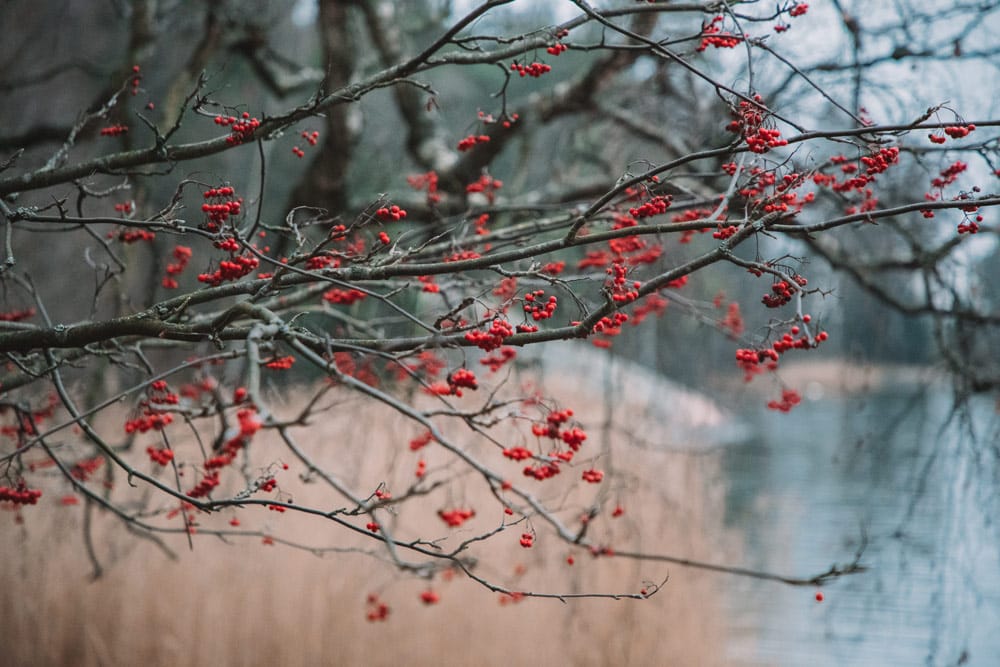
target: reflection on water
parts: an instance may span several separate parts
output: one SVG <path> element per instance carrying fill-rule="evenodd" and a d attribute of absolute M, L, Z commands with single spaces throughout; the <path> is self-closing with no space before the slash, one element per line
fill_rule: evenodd
<path fill-rule="evenodd" d="M 863 560 L 870 572 L 843 578 L 824 587 L 825 602 L 815 602 L 814 591 L 743 579 L 729 581 L 732 628 L 731 659 L 738 665 L 1000 665 L 1000 541 L 994 519 L 1000 509 L 1000 436 L 993 399 L 973 400 L 968 410 L 953 412 L 949 389 L 926 386 L 918 390 L 807 402 L 786 415 L 759 411 L 748 417 L 758 435 L 752 442 L 727 447 L 722 459 L 727 481 L 726 523 L 745 538 L 743 559 L 758 569 L 801 575 L 824 572 L 833 562 L 848 563 L 866 539 Z"/>

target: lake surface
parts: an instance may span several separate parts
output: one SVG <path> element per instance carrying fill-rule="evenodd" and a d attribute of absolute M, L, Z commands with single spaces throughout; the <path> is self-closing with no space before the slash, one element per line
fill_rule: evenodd
<path fill-rule="evenodd" d="M 757 408 L 744 417 L 756 435 L 751 441 L 727 446 L 721 458 L 726 489 L 725 522 L 743 546 L 737 560 L 757 569 L 804 576 L 825 572 L 833 562 L 848 564 L 865 542 L 861 562 L 871 569 L 866 573 L 843 577 L 822 588 L 826 600 L 816 603 L 814 587 L 795 587 L 735 577 L 725 580 L 731 623 L 730 659 L 740 665 L 1000 665 L 1000 534 L 996 522 L 1000 509 L 1000 422 L 994 397 L 975 398 L 966 409 L 953 412 L 953 395 L 947 386 L 928 385 L 913 389 L 805 402 L 787 415 Z"/>

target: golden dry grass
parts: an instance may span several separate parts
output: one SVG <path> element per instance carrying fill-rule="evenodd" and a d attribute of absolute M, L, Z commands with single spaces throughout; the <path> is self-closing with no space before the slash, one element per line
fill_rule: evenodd
<path fill-rule="evenodd" d="M 481 559 L 480 574 L 515 590 L 637 592 L 645 582 L 671 578 L 659 593 L 646 601 L 526 599 L 501 605 L 500 596 L 459 575 L 427 582 L 403 576 L 383 560 L 354 553 L 319 556 L 279 544 L 265 547 L 259 537 L 224 541 L 198 534 L 191 552 L 183 536 L 170 536 L 169 544 L 180 556 L 172 561 L 149 542 L 128 536 L 113 518 L 95 513 L 95 542 L 106 573 L 89 583 L 90 565 L 82 544 L 82 506 L 60 508 L 54 490 L 41 506 L 26 508 L 24 527 L 0 515 L 0 663 L 12 665 L 527 665 L 723 665 L 726 627 L 720 602 L 719 578 L 674 566 L 589 555 L 562 545 L 537 519 L 538 539 L 532 550 L 519 547 L 520 524 L 471 549 Z M 598 392 L 565 375 L 552 392 L 574 408 L 591 435 L 591 454 L 604 448 L 603 467 L 616 470 L 603 488 L 609 508 L 621 499 L 627 513 L 614 520 L 606 512 L 595 520 L 590 534 L 612 546 L 720 561 L 718 531 L 718 503 L 708 482 L 717 476 L 714 458 L 651 449 L 665 418 L 700 420 L 707 407 L 670 394 L 645 397 L 668 405 L 659 415 L 642 414 L 626 387 L 617 395 L 607 439 L 602 439 L 600 426 L 605 410 Z M 393 489 L 403 489 L 417 457 L 404 446 L 415 429 L 387 411 L 365 403 L 348 403 L 326 413 L 312 429 L 298 431 L 303 445 L 358 489 L 373 488 L 383 480 Z M 401 511 L 394 523 L 398 536 L 465 537 L 498 525 L 503 517 L 497 502 L 471 475 L 453 489 L 437 491 Z M 373 540 L 356 541 L 325 520 L 250 508 L 239 513 L 246 525 L 286 539 L 322 546 L 372 545 Z M 289 460 L 292 470 L 277 475 L 283 491 L 294 494 L 296 503 L 330 502 L 329 489 L 294 479 L 298 466 L 275 440 L 261 438 L 252 445 L 267 460 Z M 447 529 L 434 514 L 439 508 L 458 505 L 476 507 L 478 516 L 460 529 Z M 365 618 L 367 593 L 376 591 L 392 608 L 386 622 L 369 623 Z M 547 495 L 569 524 L 585 497 Z M 442 597 L 438 605 L 423 606 L 418 595 L 430 584 Z M 205 527 L 225 527 L 232 511 L 198 520 Z M 427 449 L 429 468 L 447 462 L 443 452 Z M 633 446 L 621 428 L 642 434 L 643 448 Z"/>

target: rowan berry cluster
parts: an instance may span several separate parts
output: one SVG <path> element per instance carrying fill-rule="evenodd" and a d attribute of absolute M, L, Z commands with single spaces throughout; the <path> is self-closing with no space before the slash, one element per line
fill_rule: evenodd
<path fill-rule="evenodd" d="M 418 276 L 418 281 L 423 285 L 422 290 L 423 292 L 432 293 L 440 293 L 440 286 L 435 283 L 434 276 L 428 275 L 424 276 Z"/>
<path fill-rule="evenodd" d="M 81 481 L 86 481 L 104 464 L 104 458 L 99 456 L 89 458 L 80 460 L 73 465 L 70 472 L 72 477 Z"/>
<path fill-rule="evenodd" d="M 379 595 L 372 593 L 367 596 L 367 604 L 368 608 L 366 614 L 366 620 L 370 622 L 382 621 L 386 621 L 390 612 L 390 607 L 379 599 Z"/>
<path fill-rule="evenodd" d="M 610 339 L 620 334 L 622 324 L 628 320 L 629 316 L 625 313 L 619 311 L 610 316 L 603 317 L 593 326 L 592 333 L 599 334 L 604 337 L 592 340 L 593 345 L 604 348 L 610 348 L 611 344 Z"/>
<path fill-rule="evenodd" d="M 301 131 L 301 137 L 312 146 L 317 146 L 319 135 L 319 131 L 308 132 L 310 131 Z M 303 158 L 305 153 L 299 146 L 294 146 L 292 149 L 293 154 L 300 158 Z"/>
<path fill-rule="evenodd" d="M 179 404 L 179 395 L 168 390 L 167 382 L 160 380 L 152 382 L 146 397 L 139 402 L 141 413 L 138 417 L 126 421 L 124 426 L 125 432 L 130 434 L 136 432 L 143 433 L 153 430 L 161 430 L 173 421 L 173 415 L 164 411 L 169 406 Z"/>
<path fill-rule="evenodd" d="M 172 449 L 168 448 L 157 448 L 150 446 L 145 449 L 151 461 L 160 465 L 161 466 L 167 466 L 174 458 L 174 453 Z"/>
<path fill-rule="evenodd" d="M 882 148 L 876 153 L 874 153 L 870 156 L 862 156 L 859 160 L 866 166 L 865 175 L 870 176 L 885 172 L 890 165 L 898 164 L 899 147 L 890 147 L 888 148 Z"/>
<path fill-rule="evenodd" d="M 735 225 L 724 225 L 719 222 L 717 230 L 713 232 L 712 236 L 714 239 L 723 240 L 727 239 L 735 235 L 738 229 Z"/>
<path fill-rule="evenodd" d="M 155 239 L 156 235 L 154 232 L 143 229 L 132 229 L 122 228 L 116 232 L 112 231 L 107 234 L 107 238 L 115 238 L 119 241 L 126 244 L 130 244 L 141 241 L 151 241 Z"/>
<path fill-rule="evenodd" d="M 514 331 L 509 322 L 500 318 L 494 318 L 489 329 L 485 331 L 476 330 L 467 332 L 464 336 L 465 340 L 488 352 L 492 351 L 499 348 L 503 345 L 504 339 L 514 334 Z"/>
<path fill-rule="evenodd" d="M 472 509 L 461 509 L 458 508 L 449 510 L 438 510 L 438 516 L 450 527 L 459 527 L 467 520 L 475 516 L 475 511 Z"/>
<path fill-rule="evenodd" d="M 144 433 L 153 430 L 161 430 L 173 421 L 172 415 L 168 414 L 150 414 L 141 416 L 125 422 L 125 433 L 131 433 L 135 432 Z"/>
<path fill-rule="evenodd" d="M 488 367 L 491 372 L 496 372 L 503 366 L 510 361 L 516 358 L 517 353 L 514 348 L 507 346 L 502 346 L 495 354 L 485 356 L 480 359 L 479 363 Z"/>
<path fill-rule="evenodd" d="M 186 495 L 191 498 L 198 498 L 208 496 L 221 482 L 218 470 L 205 474 L 195 487 L 188 491 Z"/>
<path fill-rule="evenodd" d="M 975 234 L 980 231 L 979 222 L 982 222 L 983 218 L 981 215 L 977 215 L 975 220 L 967 219 L 957 225 L 957 233 L 962 234 L 968 233 L 971 234 Z"/>
<path fill-rule="evenodd" d="M 728 31 L 723 32 L 721 27 L 724 17 L 718 14 L 707 24 L 703 26 L 702 31 L 703 36 L 699 45 L 695 50 L 699 52 L 704 52 L 710 46 L 717 48 L 733 48 L 742 42 L 742 37 L 735 35 Z"/>
<path fill-rule="evenodd" d="M 101 136 L 118 136 L 127 133 L 129 130 L 128 126 L 121 124 L 116 124 L 108 127 L 101 128 L 100 133 Z"/>
<path fill-rule="evenodd" d="M 37 312 L 35 308 L 31 307 L 23 309 L 15 310 L 4 312 L 0 312 L 0 321 L 7 322 L 18 322 L 33 317 Z"/>
<path fill-rule="evenodd" d="M 966 125 L 960 125 L 948 126 L 943 129 L 944 133 L 953 139 L 958 139 L 966 137 L 972 132 L 976 130 L 975 124 L 968 124 Z M 931 133 L 927 136 L 931 142 L 937 144 L 943 144 L 947 141 L 946 137 Z"/>
<path fill-rule="evenodd" d="M 557 42 L 557 43 L 547 48 L 546 51 L 549 54 L 553 56 L 558 56 L 569 48 L 563 42 Z"/>
<path fill-rule="evenodd" d="M 470 135 L 460 140 L 457 145 L 457 149 L 462 152 L 468 151 L 469 150 L 478 144 L 487 143 L 491 140 L 490 136 L 484 134 L 482 135 Z"/>
<path fill-rule="evenodd" d="M 527 65 L 521 64 L 515 61 L 510 64 L 511 71 L 517 72 L 520 77 L 531 76 L 529 77 L 538 78 L 551 71 L 551 66 L 540 62 L 533 62 Z"/>
<path fill-rule="evenodd" d="M 754 153 L 763 154 L 774 148 L 787 145 L 787 140 L 781 138 L 780 130 L 765 127 L 764 108 L 762 104 L 762 97 L 758 94 L 753 97 L 753 101 L 741 100 L 735 113 L 736 118 L 727 125 L 726 130 L 742 135 L 749 149 Z"/>
<path fill-rule="evenodd" d="M 793 326 L 788 332 L 784 334 L 772 345 L 772 349 L 778 354 L 782 354 L 787 351 L 793 349 L 808 349 L 828 339 L 828 333 L 824 331 L 818 333 L 812 341 L 807 335 L 799 335 L 801 330 L 798 326 Z"/>
<path fill-rule="evenodd" d="M 141 82 L 140 67 L 139 65 L 133 65 L 132 70 L 133 76 L 131 80 L 131 92 L 130 90 L 132 96 L 137 96 L 139 91 L 139 87 Z"/>
<path fill-rule="evenodd" d="M 769 308 L 777 308 L 790 302 L 794 294 L 794 289 L 788 281 L 782 280 L 772 284 L 771 288 L 772 294 L 765 294 L 762 298 L 762 303 Z"/>
<path fill-rule="evenodd" d="M 231 134 L 226 138 L 226 142 L 231 145 L 237 145 L 242 143 L 252 137 L 253 132 L 259 127 L 261 123 L 256 117 L 252 118 L 248 112 L 243 112 L 240 118 L 229 116 L 216 116 L 214 119 L 215 124 L 225 127 L 229 127 Z"/>
<path fill-rule="evenodd" d="M 212 273 L 204 273 L 198 275 L 198 281 L 214 286 L 218 286 L 224 282 L 231 281 L 236 281 L 250 273 L 259 266 L 259 259 L 255 256 L 248 254 L 232 258 L 231 260 L 220 260 L 218 269 Z"/>
<path fill-rule="evenodd" d="M 216 203 L 203 203 L 201 207 L 202 212 L 206 214 L 207 220 L 204 227 L 209 231 L 217 233 L 230 216 L 236 216 L 240 214 L 243 201 L 242 197 L 235 198 L 235 189 L 229 186 L 225 186 L 218 188 L 212 188 L 202 193 L 205 200 L 216 200 Z"/>
<path fill-rule="evenodd" d="M 809 6 L 807 3 L 798 3 L 789 10 L 789 16 L 794 17 L 798 17 L 806 14 L 808 10 Z"/>
<path fill-rule="evenodd" d="M 735 301 L 728 304 L 726 314 L 719 322 L 719 326 L 724 330 L 727 331 L 732 338 L 737 338 L 744 332 L 744 322 L 741 313 L 739 304 Z"/>
<path fill-rule="evenodd" d="M 276 358 L 265 363 L 266 367 L 273 370 L 287 370 L 291 368 L 295 361 L 295 357 L 290 355 L 284 357 Z"/>
<path fill-rule="evenodd" d="M 0 502 L 10 502 L 16 505 L 36 505 L 43 492 L 38 489 L 31 489 L 26 486 L 25 482 L 21 481 L 15 487 L 5 486 L 0 486 Z"/>
<path fill-rule="evenodd" d="M 485 195 L 490 204 L 494 203 L 497 191 L 503 187 L 503 182 L 498 179 L 494 179 L 484 173 L 478 180 L 466 186 L 466 193 L 481 193 Z"/>
<path fill-rule="evenodd" d="M 524 311 L 530 314 L 535 321 L 539 321 L 551 318 L 556 310 L 558 300 L 555 295 L 549 296 L 547 300 L 543 302 L 541 300 L 544 295 L 544 290 L 539 289 L 525 294 L 524 299 L 525 303 L 523 307 Z"/>
<path fill-rule="evenodd" d="M 435 604 L 439 602 L 440 598 L 439 594 L 429 588 L 420 594 L 420 600 L 426 605 L 431 605 Z"/>
<path fill-rule="evenodd" d="M 240 431 L 222 444 L 219 454 L 206 460 L 203 465 L 208 470 L 226 467 L 232 463 L 240 450 L 245 447 L 253 436 L 260 428 L 261 424 L 256 415 L 255 408 L 242 408 L 236 413 Z"/>
<path fill-rule="evenodd" d="M 529 548 L 533 546 L 534 538 L 533 534 L 525 532 L 521 534 L 520 541 L 520 545 L 525 548 Z"/>
<path fill-rule="evenodd" d="M 418 451 L 434 440 L 433 434 L 429 430 L 409 441 L 409 449 L 412 451 Z"/>
<path fill-rule="evenodd" d="M 789 389 L 784 389 L 782 393 L 780 400 L 773 400 L 768 402 L 767 407 L 770 409 L 782 412 L 788 412 L 802 401 L 801 395 L 797 391 Z"/>
<path fill-rule="evenodd" d="M 487 226 L 491 216 L 487 213 L 483 213 L 477 217 L 474 223 L 475 234 L 481 236 L 489 233 Z"/>
<path fill-rule="evenodd" d="M 653 293 L 648 295 L 641 304 L 634 307 L 632 314 L 628 321 L 634 326 L 638 326 L 650 315 L 655 315 L 660 318 L 665 312 L 669 302 L 667 299 L 658 294 Z"/>
<path fill-rule="evenodd" d="M 940 172 L 939 176 L 932 179 L 931 183 L 934 188 L 942 188 L 955 182 L 960 174 L 967 170 L 968 165 L 961 161 L 956 161 Z"/>
<path fill-rule="evenodd" d="M 135 209 L 134 202 L 123 202 L 114 204 L 114 210 L 124 215 L 130 215 Z"/>
<path fill-rule="evenodd" d="M 427 193 L 427 204 L 431 206 L 439 202 L 441 197 L 438 191 L 438 175 L 433 171 L 422 174 L 408 176 L 407 181 L 411 188 L 418 191 L 426 189 Z"/>
<path fill-rule="evenodd" d="M 182 273 L 186 268 L 192 256 L 192 251 L 190 247 L 177 245 L 174 249 L 172 254 L 175 261 L 167 265 L 165 270 L 167 275 L 163 278 L 162 285 L 165 289 L 177 289 L 179 285 L 175 277 Z"/>
<path fill-rule="evenodd" d="M 736 349 L 736 360 L 737 364 L 744 372 L 744 382 L 750 382 L 754 376 L 767 370 L 776 370 L 778 365 L 779 353 L 772 349 Z M 766 361 L 767 362 L 762 368 L 761 363 Z"/>
<path fill-rule="evenodd" d="M 602 471 L 595 469 L 590 469 L 583 471 L 582 476 L 583 480 L 589 483 L 599 483 L 603 480 L 604 474 Z"/>
<path fill-rule="evenodd" d="M 565 269 L 566 264 L 565 261 L 556 261 L 547 263 L 540 269 L 541 273 L 553 276 L 562 274 Z"/>
<path fill-rule="evenodd" d="M 407 216 L 407 212 L 399 207 L 398 205 L 392 205 L 388 207 L 382 207 L 376 210 L 375 214 L 378 219 L 382 221 L 399 221 Z"/>
<path fill-rule="evenodd" d="M 629 214 L 634 218 L 639 219 L 659 215 L 666 212 L 672 202 L 672 197 L 669 195 L 662 195 L 654 197 L 648 201 L 637 207 L 629 208 Z"/>
<path fill-rule="evenodd" d="M 448 392 L 456 396 L 462 396 L 462 388 L 475 390 L 479 388 L 479 383 L 476 379 L 476 374 L 466 368 L 457 368 L 448 377 Z"/>
<path fill-rule="evenodd" d="M 527 449 L 523 447 L 517 446 L 518 447 L 506 448 L 502 451 L 505 457 L 515 461 L 521 461 L 533 458 L 533 454 Z"/>

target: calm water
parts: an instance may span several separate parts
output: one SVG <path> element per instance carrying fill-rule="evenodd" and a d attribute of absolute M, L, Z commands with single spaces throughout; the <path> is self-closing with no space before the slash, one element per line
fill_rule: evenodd
<path fill-rule="evenodd" d="M 742 560 L 759 569 L 797 575 L 818 574 L 834 563 L 849 563 L 864 540 L 868 541 L 861 561 L 872 569 L 866 573 L 842 578 L 823 588 L 825 602 L 816 603 L 813 588 L 798 588 L 734 577 L 726 580 L 733 637 L 730 655 L 736 665 L 1000 665 L 1000 534 L 996 522 L 1000 509 L 1000 434 L 994 399 L 973 400 L 968 411 L 952 414 L 952 397 L 947 387 L 926 387 L 916 390 L 807 402 L 786 415 L 756 409 L 748 419 L 757 435 L 752 441 L 727 447 L 722 458 L 727 483 L 726 524 L 744 540 Z"/>

